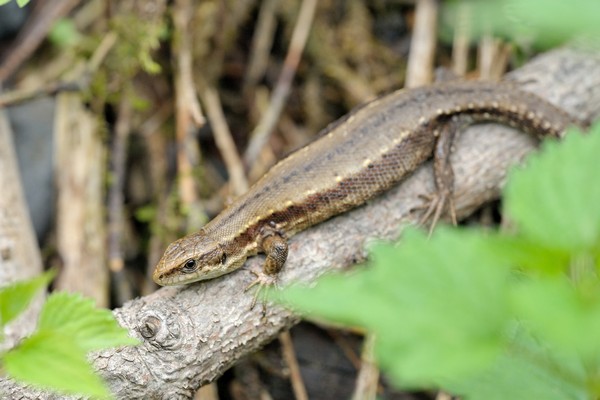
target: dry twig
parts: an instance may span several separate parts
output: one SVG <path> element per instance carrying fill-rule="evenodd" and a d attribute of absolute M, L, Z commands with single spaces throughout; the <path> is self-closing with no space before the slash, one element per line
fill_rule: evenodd
<path fill-rule="evenodd" d="M 79 0 L 51 0 L 53 1 L 40 2 L 35 10 L 33 17 L 28 20 L 26 25 L 21 31 L 17 38 L 13 47 L 7 51 L 8 56 L 0 65 L 0 83 L 5 81 L 37 48 L 43 41 L 54 24 L 58 19 L 64 16 L 79 3 Z"/>
<path fill-rule="evenodd" d="M 198 189 L 192 173 L 194 167 L 199 161 L 199 151 L 195 139 L 195 130 L 205 122 L 194 92 L 194 85 L 192 75 L 192 59 L 189 28 L 189 24 L 192 13 L 191 0 L 177 0 L 173 13 L 173 19 L 175 30 L 173 45 L 176 62 L 175 78 L 176 114 L 177 159 L 179 191 L 182 203 L 192 217 L 201 215 L 195 209 L 198 204 Z M 200 222 L 191 222 L 192 228 Z"/>
<path fill-rule="evenodd" d="M 439 0 L 421 0 L 416 3 L 415 17 L 415 21 L 406 75 L 405 87 L 411 88 L 431 83 L 433 78 L 433 70 L 435 51 L 437 40 L 437 28 L 439 9 Z"/>
<path fill-rule="evenodd" d="M 71 73 L 76 76 L 74 79 L 61 82 L 52 82 L 40 88 L 16 90 L 0 94 L 0 107 L 18 104 L 27 101 L 46 96 L 52 96 L 64 91 L 80 91 L 88 87 L 92 76 L 96 71 L 116 42 L 118 36 L 113 32 L 109 32 L 103 39 L 88 62 L 85 66 L 77 65 Z"/>
<path fill-rule="evenodd" d="M 218 94 L 214 88 L 206 85 L 201 90 L 201 96 L 207 111 L 217 146 L 225 163 L 228 172 L 233 194 L 238 196 L 246 192 L 248 188 L 248 183 L 245 176 L 243 164 L 234 142 L 226 120 Z"/>
<path fill-rule="evenodd" d="M 374 350 L 375 342 L 375 335 L 371 334 L 367 334 L 364 341 L 361 359 L 362 360 L 361 365 L 357 379 L 356 386 L 353 395 L 353 400 L 376 400 L 379 384 L 379 369 L 375 362 Z"/>
<path fill-rule="evenodd" d="M 252 132 L 250 142 L 244 156 L 244 160 L 247 165 L 252 165 L 263 147 L 266 143 L 279 118 L 287 99 L 293 79 L 309 34 L 317 3 L 317 0 L 303 0 L 296 25 L 293 32 L 288 52 L 285 59 L 283 67 L 273 93 L 269 108 L 263 116 L 257 126 Z"/>
<path fill-rule="evenodd" d="M 279 340 L 281 344 L 282 348 L 283 357 L 290 372 L 290 378 L 294 394 L 296 400 L 308 400 L 308 396 L 306 390 L 301 374 L 294 348 L 292 338 L 288 329 L 279 335 Z"/>
<path fill-rule="evenodd" d="M 122 248 L 123 239 L 124 215 L 123 207 L 126 167 L 126 150 L 130 135 L 132 112 L 130 101 L 127 95 L 123 95 L 119 104 L 117 120 L 110 154 L 112 167 L 111 172 L 112 177 L 108 192 L 108 264 L 114 279 L 118 305 L 122 304 L 133 297 L 133 293 L 124 273 L 124 260 Z"/>
<path fill-rule="evenodd" d="M 452 71 L 458 76 L 466 76 L 468 65 L 469 45 L 471 20 L 471 12 L 470 5 L 466 3 L 462 3 L 458 5 L 457 13 L 457 17 L 455 25 L 452 53 Z"/>

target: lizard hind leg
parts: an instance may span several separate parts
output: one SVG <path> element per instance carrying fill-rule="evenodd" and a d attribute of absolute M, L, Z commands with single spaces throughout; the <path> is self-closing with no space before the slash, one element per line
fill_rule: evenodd
<path fill-rule="evenodd" d="M 459 130 L 470 123 L 472 119 L 468 117 L 455 116 L 442 123 L 438 130 L 438 136 L 434 151 L 434 178 L 436 190 L 433 194 L 421 195 L 425 202 L 422 208 L 426 210 L 420 220 L 418 225 L 424 225 L 429 222 L 430 227 L 429 232 L 430 236 L 438 222 L 445 212 L 449 212 L 452 223 L 457 226 L 457 219 L 454 201 L 454 174 L 450 160 L 450 156 L 453 149 L 453 144 Z"/>

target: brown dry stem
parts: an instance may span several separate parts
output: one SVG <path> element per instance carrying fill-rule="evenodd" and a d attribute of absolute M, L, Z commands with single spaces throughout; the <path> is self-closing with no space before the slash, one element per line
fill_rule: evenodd
<path fill-rule="evenodd" d="M 244 159 L 247 165 L 252 165 L 258 156 L 262 148 L 266 143 L 277 122 L 286 103 L 294 76 L 302 55 L 309 34 L 318 0 L 303 0 L 301 6 L 288 51 L 278 80 L 272 95 L 269 107 L 250 136 L 250 142 L 244 156 Z"/>

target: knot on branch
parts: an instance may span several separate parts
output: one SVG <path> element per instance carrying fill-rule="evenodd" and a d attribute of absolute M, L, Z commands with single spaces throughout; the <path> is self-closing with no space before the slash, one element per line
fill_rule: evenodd
<path fill-rule="evenodd" d="M 157 310 L 148 310 L 140 319 L 137 329 L 141 336 L 150 344 L 155 347 L 171 350 L 175 350 L 181 347 L 182 343 L 182 339 L 186 330 L 181 323 L 182 319 L 180 313 L 164 312 Z"/>

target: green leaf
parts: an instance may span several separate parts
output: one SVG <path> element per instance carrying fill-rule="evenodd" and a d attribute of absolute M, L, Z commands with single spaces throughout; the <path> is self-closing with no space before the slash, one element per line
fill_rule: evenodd
<path fill-rule="evenodd" d="M 504 257 L 507 261 L 510 260 L 511 265 L 516 268 L 520 268 L 525 271 L 534 272 L 541 272 L 545 275 L 554 275 L 562 273 L 570 266 L 571 253 L 543 246 L 527 237 L 520 235 L 509 236 L 504 234 L 492 234 L 488 237 L 490 249 L 495 252 L 497 257 Z"/>
<path fill-rule="evenodd" d="M 507 212 L 516 222 L 524 235 L 546 247 L 573 252 L 590 251 L 600 254 L 600 177 L 598 169 L 590 166 L 597 166 L 600 149 L 600 125 L 596 125 L 588 135 L 582 135 L 577 132 L 571 132 L 560 143 L 556 141 L 548 141 L 543 144 L 543 151 L 529 159 L 528 168 L 520 171 L 512 171 L 505 192 L 505 207 Z M 591 167 L 582 168 L 583 164 Z"/>
<path fill-rule="evenodd" d="M 9 3 L 11 0 L 0 0 L 0 6 L 2 6 Z"/>
<path fill-rule="evenodd" d="M 109 393 L 102 381 L 95 373 L 85 357 L 85 352 L 75 345 L 69 337 L 56 332 L 40 331 L 21 342 L 19 346 L 6 353 L 4 357 L 4 368 L 11 377 L 17 380 L 43 388 L 74 394 L 81 394 L 101 398 L 109 398 Z"/>
<path fill-rule="evenodd" d="M 37 277 L 29 280 L 14 283 L 0 289 L 0 327 L 5 325 L 24 311 L 37 293 L 51 281 L 54 276 L 54 271 L 49 271 Z"/>
<path fill-rule="evenodd" d="M 84 350 L 88 351 L 124 345 L 134 345 L 140 343 L 135 339 L 129 336 L 127 330 L 118 325 L 113 315 L 109 310 L 96 308 L 92 300 L 83 298 L 78 294 L 62 292 L 52 294 L 45 303 L 40 315 L 39 324 L 39 329 L 58 332 L 69 337 Z"/>
<path fill-rule="evenodd" d="M 545 399 L 543 400 L 588 399 L 590 395 L 586 393 L 586 370 L 578 359 L 557 356 L 555 349 L 550 350 L 528 336 L 521 328 L 510 345 L 508 350 L 495 360 L 492 366 L 460 382 L 450 382 L 444 387 L 470 400 L 503 400 L 507 399 L 516 400 Z"/>
<path fill-rule="evenodd" d="M 399 247 L 379 244 L 374 248 L 372 265 L 365 271 L 346 277 L 331 276 L 321 280 L 314 290 L 295 288 L 287 289 L 283 299 L 306 311 L 341 322 L 364 326 L 377 334 L 376 353 L 382 365 L 395 380 L 406 386 L 435 384 L 444 378 L 465 376 L 489 364 L 501 350 L 504 341 L 503 330 L 507 316 L 508 299 L 507 284 L 509 274 L 506 262 L 489 249 L 482 233 L 446 229 L 441 227 L 429 242 L 423 234 L 408 229 Z"/>
<path fill-rule="evenodd" d="M 157 210 L 156 205 L 144 205 L 146 206 L 141 206 L 136 209 L 135 214 L 135 218 L 139 221 L 145 223 L 150 223 L 156 220 Z"/>
<path fill-rule="evenodd" d="M 20 8 L 21 6 L 21 8 L 26 6 L 30 1 L 31 0 L 17 0 L 17 3 Z"/>
<path fill-rule="evenodd" d="M 580 356 L 589 363 L 600 363 L 600 345 L 598 341 L 600 334 L 600 284 L 597 279 L 593 282 L 588 282 L 588 287 L 586 291 L 578 290 L 564 275 L 550 278 L 522 281 L 512 289 L 512 297 L 516 315 L 529 327 L 535 336 L 570 354 Z"/>
<path fill-rule="evenodd" d="M 596 0 L 497 0 L 493 1 L 463 0 L 450 3 L 444 11 L 443 19 L 446 25 L 456 27 L 458 21 L 462 20 L 466 17 L 470 17 L 469 22 L 470 29 L 476 37 L 493 33 L 497 36 L 506 37 L 518 42 L 535 44 L 542 47 L 549 47 L 579 36 L 591 36 L 596 38 L 600 37 L 600 26 L 597 20 L 600 10 L 600 3 Z"/>
<path fill-rule="evenodd" d="M 49 33 L 48 38 L 53 44 L 59 47 L 64 48 L 74 44 L 77 40 L 79 36 L 77 29 L 73 20 L 64 18 L 57 20 Z"/>

